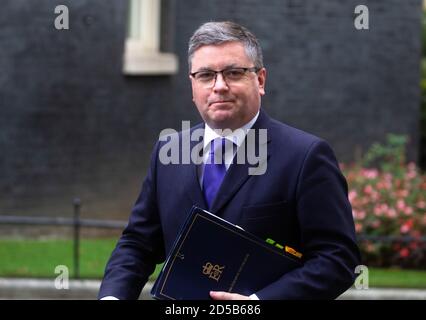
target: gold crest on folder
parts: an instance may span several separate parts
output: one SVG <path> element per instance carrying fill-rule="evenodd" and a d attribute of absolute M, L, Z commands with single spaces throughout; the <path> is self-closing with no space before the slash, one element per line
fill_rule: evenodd
<path fill-rule="evenodd" d="M 220 278 L 225 267 L 226 266 L 222 266 L 222 267 L 217 264 L 213 265 L 212 263 L 208 262 L 203 266 L 203 274 L 207 275 L 208 277 L 217 281 L 219 281 Z"/>

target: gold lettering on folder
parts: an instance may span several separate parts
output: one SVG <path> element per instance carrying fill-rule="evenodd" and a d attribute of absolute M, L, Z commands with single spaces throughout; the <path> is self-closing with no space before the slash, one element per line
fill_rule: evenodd
<path fill-rule="evenodd" d="M 222 266 L 222 267 L 217 264 L 213 265 L 212 263 L 208 262 L 203 266 L 203 274 L 208 275 L 209 277 L 209 278 L 219 281 L 221 275 L 225 266 Z"/>

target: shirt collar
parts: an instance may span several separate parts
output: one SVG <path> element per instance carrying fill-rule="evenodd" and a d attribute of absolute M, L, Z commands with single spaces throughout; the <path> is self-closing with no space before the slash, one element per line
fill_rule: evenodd
<path fill-rule="evenodd" d="M 259 116 L 260 110 L 259 110 L 253 118 L 247 123 L 240 128 L 236 130 L 234 130 L 231 134 L 224 136 L 219 135 L 215 130 L 210 127 L 209 127 L 207 123 L 205 124 L 204 141 L 204 149 L 209 145 L 211 141 L 217 138 L 224 138 L 234 143 L 235 143 L 239 148 L 242 143 L 243 142 L 248 131 L 254 124 Z"/>

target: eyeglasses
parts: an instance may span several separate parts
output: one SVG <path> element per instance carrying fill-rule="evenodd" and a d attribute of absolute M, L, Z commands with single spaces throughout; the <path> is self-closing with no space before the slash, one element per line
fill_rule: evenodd
<path fill-rule="evenodd" d="M 241 67 L 233 67 L 231 68 L 227 68 L 219 71 L 209 70 L 203 70 L 196 72 L 190 73 L 190 76 L 195 79 L 195 81 L 207 88 L 210 88 L 214 86 L 217 79 L 217 74 L 221 73 L 224 80 L 228 85 L 242 81 L 246 76 L 248 72 L 254 72 L 256 73 L 261 69 L 256 67 L 245 68 Z"/>

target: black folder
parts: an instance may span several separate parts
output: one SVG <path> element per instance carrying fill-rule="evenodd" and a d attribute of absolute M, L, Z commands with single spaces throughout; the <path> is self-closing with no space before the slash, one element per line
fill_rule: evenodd
<path fill-rule="evenodd" d="M 193 207 L 176 240 L 151 291 L 152 296 L 156 299 L 167 300 L 210 300 L 209 291 L 224 291 L 248 295 L 252 294 L 278 279 L 286 273 L 302 265 L 301 254 L 286 246 L 274 243 L 272 239 L 263 240 L 233 224 L 219 217 L 197 207 Z"/>

